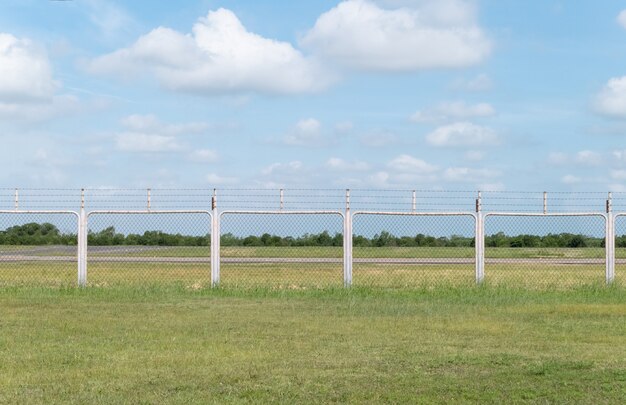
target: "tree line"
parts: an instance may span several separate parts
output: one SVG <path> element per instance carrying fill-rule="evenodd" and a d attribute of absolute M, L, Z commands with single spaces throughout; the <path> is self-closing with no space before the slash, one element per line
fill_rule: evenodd
<path fill-rule="evenodd" d="M 88 231 L 88 243 L 93 246 L 120 245 L 185 246 L 206 246 L 210 244 L 211 235 L 195 236 L 179 234 L 172 234 L 160 231 L 147 231 L 142 234 L 125 234 L 117 232 L 112 226 L 97 232 Z M 591 247 L 604 247 L 604 238 L 601 238 L 569 233 L 549 234 L 543 236 L 526 234 L 511 236 L 499 232 L 485 237 L 485 247 L 533 248 L 566 247 L 570 248 Z M 321 246 L 343 246 L 343 237 L 341 233 L 330 234 L 327 230 L 317 234 L 306 234 L 297 237 L 272 235 L 268 233 L 260 235 L 238 236 L 228 233 L 222 235 L 220 240 L 221 246 L 272 246 L 276 247 Z M 438 237 L 421 234 L 397 237 L 385 230 L 371 237 L 353 235 L 353 247 L 474 247 L 474 237 L 454 235 L 447 237 Z M 74 245 L 78 242 L 76 234 L 61 232 L 55 225 L 48 223 L 29 223 L 10 227 L 0 233 L 0 245 Z M 616 247 L 626 247 L 626 235 L 616 236 Z"/>

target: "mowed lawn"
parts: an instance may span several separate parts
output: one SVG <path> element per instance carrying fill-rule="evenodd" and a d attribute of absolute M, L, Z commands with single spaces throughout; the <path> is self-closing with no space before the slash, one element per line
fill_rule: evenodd
<path fill-rule="evenodd" d="M 420 290 L 340 289 L 318 290 L 196 290 L 182 287 L 154 288 L 45 288 L 23 287 L 0 289 L 0 403 L 219 403 L 595 403 L 622 403 L 626 395 L 626 290 L 619 288 L 584 288 L 567 291 L 536 291 L 493 287 Z"/>

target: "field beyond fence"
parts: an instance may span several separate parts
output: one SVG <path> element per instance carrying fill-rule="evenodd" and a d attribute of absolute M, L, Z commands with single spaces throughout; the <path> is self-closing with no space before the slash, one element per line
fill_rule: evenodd
<path fill-rule="evenodd" d="M 626 272 L 626 193 L 542 193 L 400 190 L 170 190 L 156 189 L 134 190 L 93 189 L 79 190 L 0 189 L 0 286 L 132 286 L 179 285 L 191 289 L 214 287 L 292 289 L 314 289 L 344 287 L 405 288 L 458 287 L 482 284 L 544 289 L 568 289 L 588 285 L 623 284 Z"/>

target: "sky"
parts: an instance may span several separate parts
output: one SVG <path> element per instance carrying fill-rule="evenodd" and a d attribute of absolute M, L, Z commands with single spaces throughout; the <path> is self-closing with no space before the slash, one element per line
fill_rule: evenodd
<path fill-rule="evenodd" d="M 626 192 L 626 2 L 609 1 L 577 2 L 542 0 L 318 0 L 314 1 L 184 0 L 174 2 L 81 0 L 3 0 L 0 4 L 0 132 L 1 186 L 26 188 L 338 188 L 513 191 L 526 190 Z"/>

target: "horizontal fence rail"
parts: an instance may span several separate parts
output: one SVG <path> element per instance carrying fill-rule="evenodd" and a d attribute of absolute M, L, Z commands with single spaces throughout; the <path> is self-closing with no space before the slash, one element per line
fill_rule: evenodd
<path fill-rule="evenodd" d="M 626 270 L 626 193 L 533 192 L 331 189 L 0 189 L 0 286 L 27 284 L 101 286 L 124 284 L 142 285 L 175 283 L 191 289 L 221 286 L 287 288 L 313 288 L 363 286 L 387 288 L 420 288 L 441 285 L 468 285 L 485 283 L 540 288 L 568 288 L 582 285 L 623 283 Z"/>

